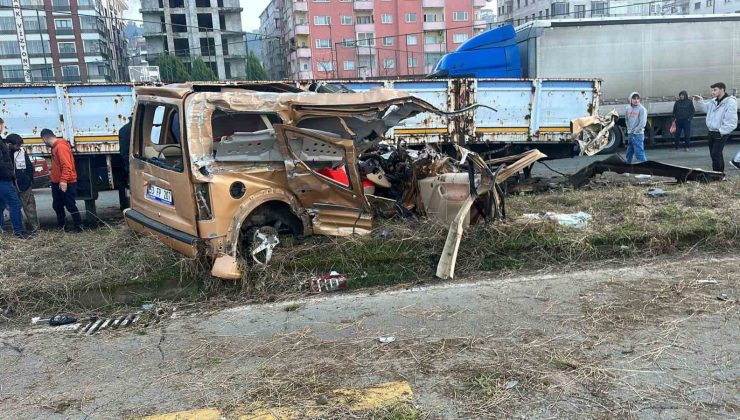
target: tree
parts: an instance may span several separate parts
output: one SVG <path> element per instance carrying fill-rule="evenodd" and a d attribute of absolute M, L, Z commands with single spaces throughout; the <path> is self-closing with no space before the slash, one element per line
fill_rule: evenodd
<path fill-rule="evenodd" d="M 246 68 L 246 75 L 245 80 L 259 81 L 262 80 L 269 80 L 269 76 L 265 70 L 257 57 L 251 50 L 247 59 Z"/>
<path fill-rule="evenodd" d="M 214 73 L 211 68 L 207 65 L 205 63 L 201 57 L 196 57 L 192 64 L 191 76 L 190 80 L 197 81 L 213 81 L 218 80 L 217 76 Z"/>
<path fill-rule="evenodd" d="M 190 79 L 190 75 L 187 70 L 183 62 L 178 57 L 166 55 L 158 58 L 156 64 L 159 68 L 161 80 L 165 82 L 184 82 Z"/>

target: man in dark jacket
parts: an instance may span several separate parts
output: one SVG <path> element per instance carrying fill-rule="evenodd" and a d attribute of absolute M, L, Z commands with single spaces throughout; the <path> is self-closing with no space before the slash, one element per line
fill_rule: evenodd
<path fill-rule="evenodd" d="M 9 148 L 13 155 L 14 166 L 15 170 L 15 183 L 22 206 L 28 222 L 28 226 L 32 232 L 38 230 L 39 226 L 39 222 L 37 216 L 35 199 L 32 187 L 34 174 L 34 166 L 29 156 L 22 147 L 23 139 L 17 134 L 10 134 L 6 140 Z"/>
<path fill-rule="evenodd" d="M 14 234 L 20 238 L 27 239 L 28 235 L 24 228 L 22 223 L 21 202 L 19 198 L 14 184 L 15 178 L 15 172 L 12 155 L 4 140 L 0 139 L 0 204 L 2 210 L 6 205 L 9 210 L 11 223 L 13 227 Z M 4 121 L 0 120 L 1 127 L 0 130 L 4 129 Z"/>
<path fill-rule="evenodd" d="M 679 149 L 681 135 L 683 132 L 684 140 L 684 150 L 687 151 L 690 145 L 691 129 L 691 121 L 695 113 L 693 102 L 686 91 L 681 91 L 679 94 L 679 99 L 674 103 L 673 112 L 673 116 L 676 128 L 675 135 L 675 150 Z"/>

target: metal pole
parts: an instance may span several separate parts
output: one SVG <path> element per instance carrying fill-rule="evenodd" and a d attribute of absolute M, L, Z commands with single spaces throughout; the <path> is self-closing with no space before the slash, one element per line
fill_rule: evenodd
<path fill-rule="evenodd" d="M 48 71 L 48 64 L 46 56 L 45 45 L 44 47 L 43 31 L 41 30 L 39 9 L 35 10 L 37 17 L 37 24 L 41 41 L 42 50 L 44 61 L 44 68 L 46 71 L 46 76 L 47 74 L 46 80 L 47 84 L 49 82 Z"/>
<path fill-rule="evenodd" d="M 249 34 L 246 34 L 245 42 L 246 52 L 246 65 L 245 76 L 246 80 L 251 80 L 250 77 L 250 62 L 249 41 Z"/>

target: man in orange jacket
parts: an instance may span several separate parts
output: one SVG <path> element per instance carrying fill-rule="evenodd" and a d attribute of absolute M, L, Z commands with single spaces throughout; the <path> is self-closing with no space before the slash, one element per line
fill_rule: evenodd
<path fill-rule="evenodd" d="M 74 225 L 73 232 L 81 232 L 82 220 L 76 205 L 77 187 L 77 176 L 75 164 L 70 144 L 66 140 L 57 138 L 55 134 L 49 129 L 42 129 L 41 136 L 43 140 L 52 150 L 52 160 L 51 175 L 53 208 L 57 217 L 57 224 L 59 228 L 65 228 L 65 218 L 66 220 L 65 208 L 71 214 Z"/>

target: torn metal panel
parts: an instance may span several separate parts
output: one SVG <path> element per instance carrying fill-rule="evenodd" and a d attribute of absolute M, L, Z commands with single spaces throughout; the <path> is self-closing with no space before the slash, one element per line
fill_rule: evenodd
<path fill-rule="evenodd" d="M 636 164 L 629 164 L 619 155 L 615 154 L 605 159 L 591 164 L 574 174 L 569 179 L 570 183 L 576 187 L 581 187 L 585 185 L 595 176 L 608 171 L 620 174 L 628 173 L 637 174 L 642 174 L 675 178 L 678 182 L 695 181 L 703 182 L 720 181 L 725 178 L 725 173 L 710 171 L 694 168 L 690 168 L 653 161 L 648 161 Z"/>
<path fill-rule="evenodd" d="M 610 131 L 614 126 L 619 118 L 618 114 L 614 110 L 606 116 L 601 116 L 597 115 L 575 119 L 571 123 L 571 130 L 573 138 L 577 141 L 580 147 L 581 155 L 585 154 L 589 156 L 592 156 L 598 153 L 608 145 L 610 136 Z"/>

